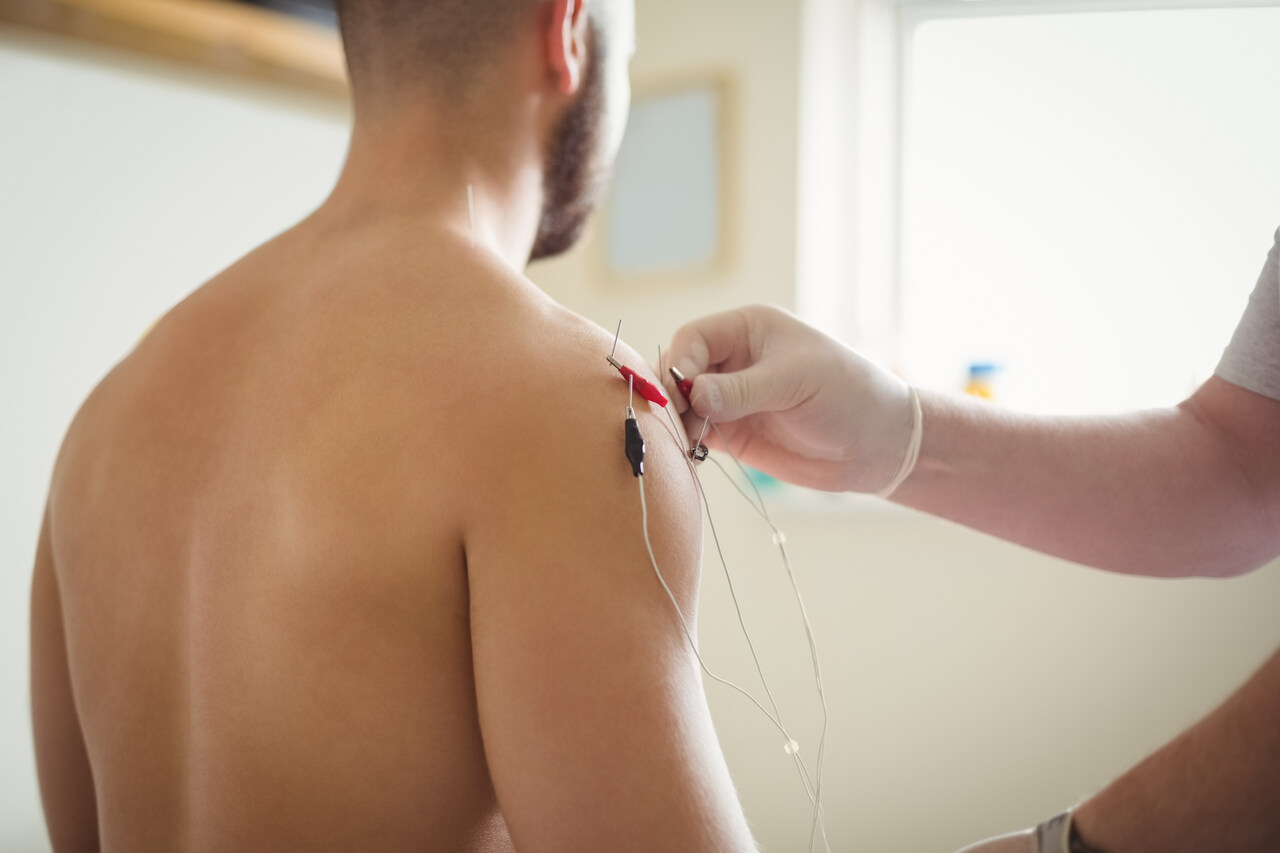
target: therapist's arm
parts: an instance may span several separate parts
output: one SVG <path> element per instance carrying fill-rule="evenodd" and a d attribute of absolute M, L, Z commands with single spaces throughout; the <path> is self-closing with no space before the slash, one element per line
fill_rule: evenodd
<path fill-rule="evenodd" d="M 1280 403 L 1214 377 L 1177 407 L 1114 416 L 1067 418 L 1020 415 L 977 401 L 922 391 L 923 443 L 917 469 L 893 496 L 896 501 L 1036 549 L 1104 569 L 1159 576 L 1232 575 L 1252 570 L 1280 552 Z"/>
<path fill-rule="evenodd" d="M 1105 853 L 1270 853 L 1280 849 L 1280 689 L 1280 656 L 1278 652 L 1240 689 L 1213 712 L 1077 808 L 1074 821 L 1083 839 Z"/>
<path fill-rule="evenodd" d="M 1111 571 L 1159 576 L 1230 575 L 1249 571 L 1280 552 L 1280 403 L 1213 377 L 1184 403 L 1170 408 L 1112 416 L 1073 418 L 1020 415 L 978 400 L 922 391 L 923 443 L 916 471 L 891 495 L 893 500 L 1045 552 Z M 693 433 L 708 414 L 721 426 L 726 441 L 750 463 L 785 480 L 824 489 L 875 492 L 892 480 L 910 436 L 911 410 L 905 383 L 780 309 L 755 306 L 704 318 L 679 329 L 669 349 L 671 361 L 695 381 L 686 423 Z"/>

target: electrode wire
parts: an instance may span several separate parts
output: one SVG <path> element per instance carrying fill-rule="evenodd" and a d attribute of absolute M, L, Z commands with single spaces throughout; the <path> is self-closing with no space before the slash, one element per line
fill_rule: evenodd
<path fill-rule="evenodd" d="M 772 529 L 772 523 L 768 519 L 761 507 L 756 504 L 756 499 L 749 494 L 741 486 L 715 457 L 711 456 L 707 458 L 717 466 L 728 481 L 751 506 L 755 511 L 759 515 L 767 521 Z"/>
<path fill-rule="evenodd" d="M 813 850 L 816 839 L 816 831 L 820 827 L 825 850 L 831 850 L 825 827 L 825 813 L 821 801 L 821 784 L 828 716 L 816 646 L 806 610 L 785 549 L 784 537 L 768 515 L 762 496 L 716 426 L 708 418 L 704 422 L 700 443 L 709 426 L 715 429 L 717 437 L 755 492 L 755 501 L 740 487 L 717 460 L 712 459 L 725 476 L 762 517 L 773 531 L 804 623 L 815 672 L 815 680 L 823 712 L 823 721 L 815 770 L 817 775 L 816 786 L 798 750 L 788 749 L 796 766 L 807 797 L 814 807 L 811 825 L 809 850 Z M 787 738 L 788 745 L 795 743 L 782 721 L 782 715 L 764 674 L 762 666 L 747 627 L 711 513 L 708 499 L 695 465 L 688 455 L 687 434 L 678 424 L 669 407 L 664 407 L 672 429 L 668 431 L 681 451 L 702 501 L 717 552 L 728 586 L 739 624 L 753 659 L 758 676 L 774 711 L 773 716 L 746 690 L 710 672 L 703 661 L 677 602 L 661 574 L 649 540 L 646 506 L 642 476 L 640 482 L 643 531 L 655 573 L 675 608 L 685 634 L 704 672 L 713 679 L 733 688 L 751 700 Z M 658 368 L 660 376 L 663 368 L 662 348 L 658 345 Z"/>
<path fill-rule="evenodd" d="M 707 520 L 741 629 L 751 654 L 757 673 L 774 712 L 776 725 L 786 732 L 778 705 L 765 677 L 762 665 L 746 624 L 727 563 L 710 510 L 709 501 L 693 462 L 686 456 L 686 464 L 705 508 Z M 812 776 L 798 751 L 791 752 L 807 796 L 811 804 L 818 804 Z M 668 408 L 667 415 L 672 427 L 668 432 L 681 450 L 685 451 L 685 444 L 678 436 L 684 435 Z M 661 368 L 661 350 L 659 346 L 659 364 Z M 793 740 L 788 734 L 788 743 Z"/>
<path fill-rule="evenodd" d="M 671 407 L 664 407 L 666 413 L 672 429 L 667 431 L 672 432 L 673 438 L 676 442 L 682 453 L 688 462 L 688 455 L 690 448 L 687 443 L 688 439 L 683 429 L 678 424 L 673 413 L 671 411 Z"/>
<path fill-rule="evenodd" d="M 801 614 L 810 650 L 816 686 L 823 714 L 823 718 L 816 763 L 816 800 L 815 809 L 811 822 L 810 849 L 812 850 L 820 823 L 824 842 L 829 847 L 825 832 L 825 821 L 821 819 L 821 794 L 825 746 L 829 715 L 822 678 L 819 657 L 809 617 L 791 565 L 785 544 L 785 537 L 772 521 L 768 514 L 761 494 L 742 464 L 732 452 L 716 424 L 712 424 L 712 428 L 739 470 L 746 479 L 755 494 L 759 513 L 772 530 Z M 718 461 L 713 459 L 725 476 L 737 485 Z M 739 486 L 740 491 L 753 507 L 757 507 Z"/>
<path fill-rule="evenodd" d="M 746 625 L 742 610 L 712 516 L 708 500 L 692 460 L 688 458 L 686 443 L 677 437 L 685 433 L 679 428 L 668 406 L 665 410 L 673 428 L 673 436 L 685 457 L 685 461 L 704 507 L 708 524 L 742 633 L 747 643 L 759 678 L 768 698 L 776 720 L 780 728 L 785 728 L 782 724 L 782 716 L 775 698 L 764 675 L 763 668 Z M 658 365 L 660 376 L 663 367 L 661 345 L 658 349 Z M 808 776 L 807 768 L 803 768 L 807 793 L 812 783 Z M 705 435 L 706 423 L 702 429 Z"/>
<path fill-rule="evenodd" d="M 753 484 L 749 475 L 725 442 L 717 426 L 713 424 L 712 426 L 725 451 L 736 464 L 755 493 L 755 498 L 747 492 L 718 460 L 713 457 L 708 457 L 720 470 L 726 479 L 776 533 L 777 529 L 768 516 L 758 489 Z"/>
<path fill-rule="evenodd" d="M 642 528 L 646 545 L 655 575 L 672 603 L 687 641 L 704 673 L 711 679 L 736 691 L 748 699 L 767 717 L 789 742 L 793 740 L 788 732 L 755 697 L 738 685 L 711 672 L 702 658 L 692 633 L 677 601 L 660 570 L 653 550 L 648 527 L 648 517 L 643 476 L 637 476 L 642 514 Z"/>
<path fill-rule="evenodd" d="M 763 667 L 745 622 L 740 603 L 731 577 L 714 522 L 711 515 L 708 499 L 696 471 L 690 463 L 695 483 L 707 514 L 707 520 L 722 568 L 742 633 L 752 657 L 757 673 L 778 721 L 782 724 L 781 712 L 763 671 Z M 811 803 L 815 801 L 815 794 L 813 780 L 798 751 L 793 751 L 792 756 L 797 764 L 806 793 Z"/>
<path fill-rule="evenodd" d="M 791 744 L 795 742 L 793 738 L 780 720 L 771 715 L 750 693 L 738 685 L 716 675 L 710 671 L 701 657 L 688 626 L 674 596 L 658 568 L 647 534 L 647 508 L 644 496 L 643 483 L 641 482 L 642 523 L 645 527 L 646 541 L 655 573 L 674 607 L 683 629 L 685 636 L 703 671 L 708 677 L 735 690 L 750 700 L 766 716 Z M 788 750 L 798 771 L 805 793 L 811 804 L 816 804 L 816 792 L 808 769 L 799 754 L 799 750 Z"/>
<path fill-rule="evenodd" d="M 733 460 L 754 492 L 754 498 L 746 492 L 714 456 L 708 457 L 740 494 L 765 521 L 773 531 L 804 625 L 814 670 L 815 682 L 823 714 L 815 772 L 817 777 L 815 788 L 816 796 L 811 796 L 811 801 L 815 801 L 815 812 L 811 824 L 811 835 L 810 850 L 813 846 L 815 832 L 820 826 L 825 846 L 830 849 L 825 830 L 825 821 L 820 800 L 822 776 L 825 754 L 825 746 L 829 717 L 818 654 L 809 619 L 785 546 L 785 538 L 767 513 L 762 496 L 742 464 L 728 447 L 717 426 L 713 422 L 712 427 L 726 451 Z"/>
<path fill-rule="evenodd" d="M 799 607 L 803 616 L 813 661 L 818 690 L 822 693 L 822 679 L 817 654 L 816 644 L 813 639 L 809 619 L 793 573 L 785 545 L 785 537 L 781 530 L 773 523 L 766 509 L 761 493 L 742 464 L 728 447 L 716 424 L 712 424 L 712 428 L 755 495 L 754 500 L 742 489 L 718 460 L 711 458 L 724 475 L 758 512 L 775 534 L 776 542 L 782 555 L 787 573 L 796 596 Z"/>

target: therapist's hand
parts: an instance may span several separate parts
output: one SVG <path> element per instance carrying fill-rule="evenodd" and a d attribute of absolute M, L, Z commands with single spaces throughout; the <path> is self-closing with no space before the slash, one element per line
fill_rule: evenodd
<path fill-rule="evenodd" d="M 771 475 L 796 484 L 831 491 L 877 492 L 890 484 L 901 465 L 911 436 L 912 412 L 907 384 L 780 308 L 753 306 L 706 317 L 688 324 L 676 331 L 663 367 L 663 379 L 694 440 L 708 415 L 741 460 Z M 665 367 L 674 366 L 692 381 L 692 412 Z M 704 442 L 715 448 L 719 443 L 711 430 Z"/>

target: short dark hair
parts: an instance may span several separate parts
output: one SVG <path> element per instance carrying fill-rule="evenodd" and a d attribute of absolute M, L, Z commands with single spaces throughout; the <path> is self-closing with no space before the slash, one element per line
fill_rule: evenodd
<path fill-rule="evenodd" d="M 449 93 L 466 84 L 477 69 L 514 35 L 522 19 L 536 6 L 536 0 L 336 0 L 335 4 L 353 89 L 357 100 L 403 84 L 436 83 Z"/>

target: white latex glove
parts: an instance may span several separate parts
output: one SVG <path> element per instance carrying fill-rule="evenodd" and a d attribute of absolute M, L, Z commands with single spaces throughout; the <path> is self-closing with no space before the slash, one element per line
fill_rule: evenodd
<path fill-rule="evenodd" d="M 678 329 L 664 358 L 663 381 L 694 440 L 708 415 L 741 460 L 784 481 L 830 491 L 878 492 L 891 483 L 899 471 L 911 440 L 913 417 L 909 388 L 901 379 L 869 362 L 850 349 L 779 308 L 751 306 L 699 319 Z M 672 365 L 692 381 L 692 413 L 667 369 Z M 717 447 L 713 432 L 703 442 Z"/>

